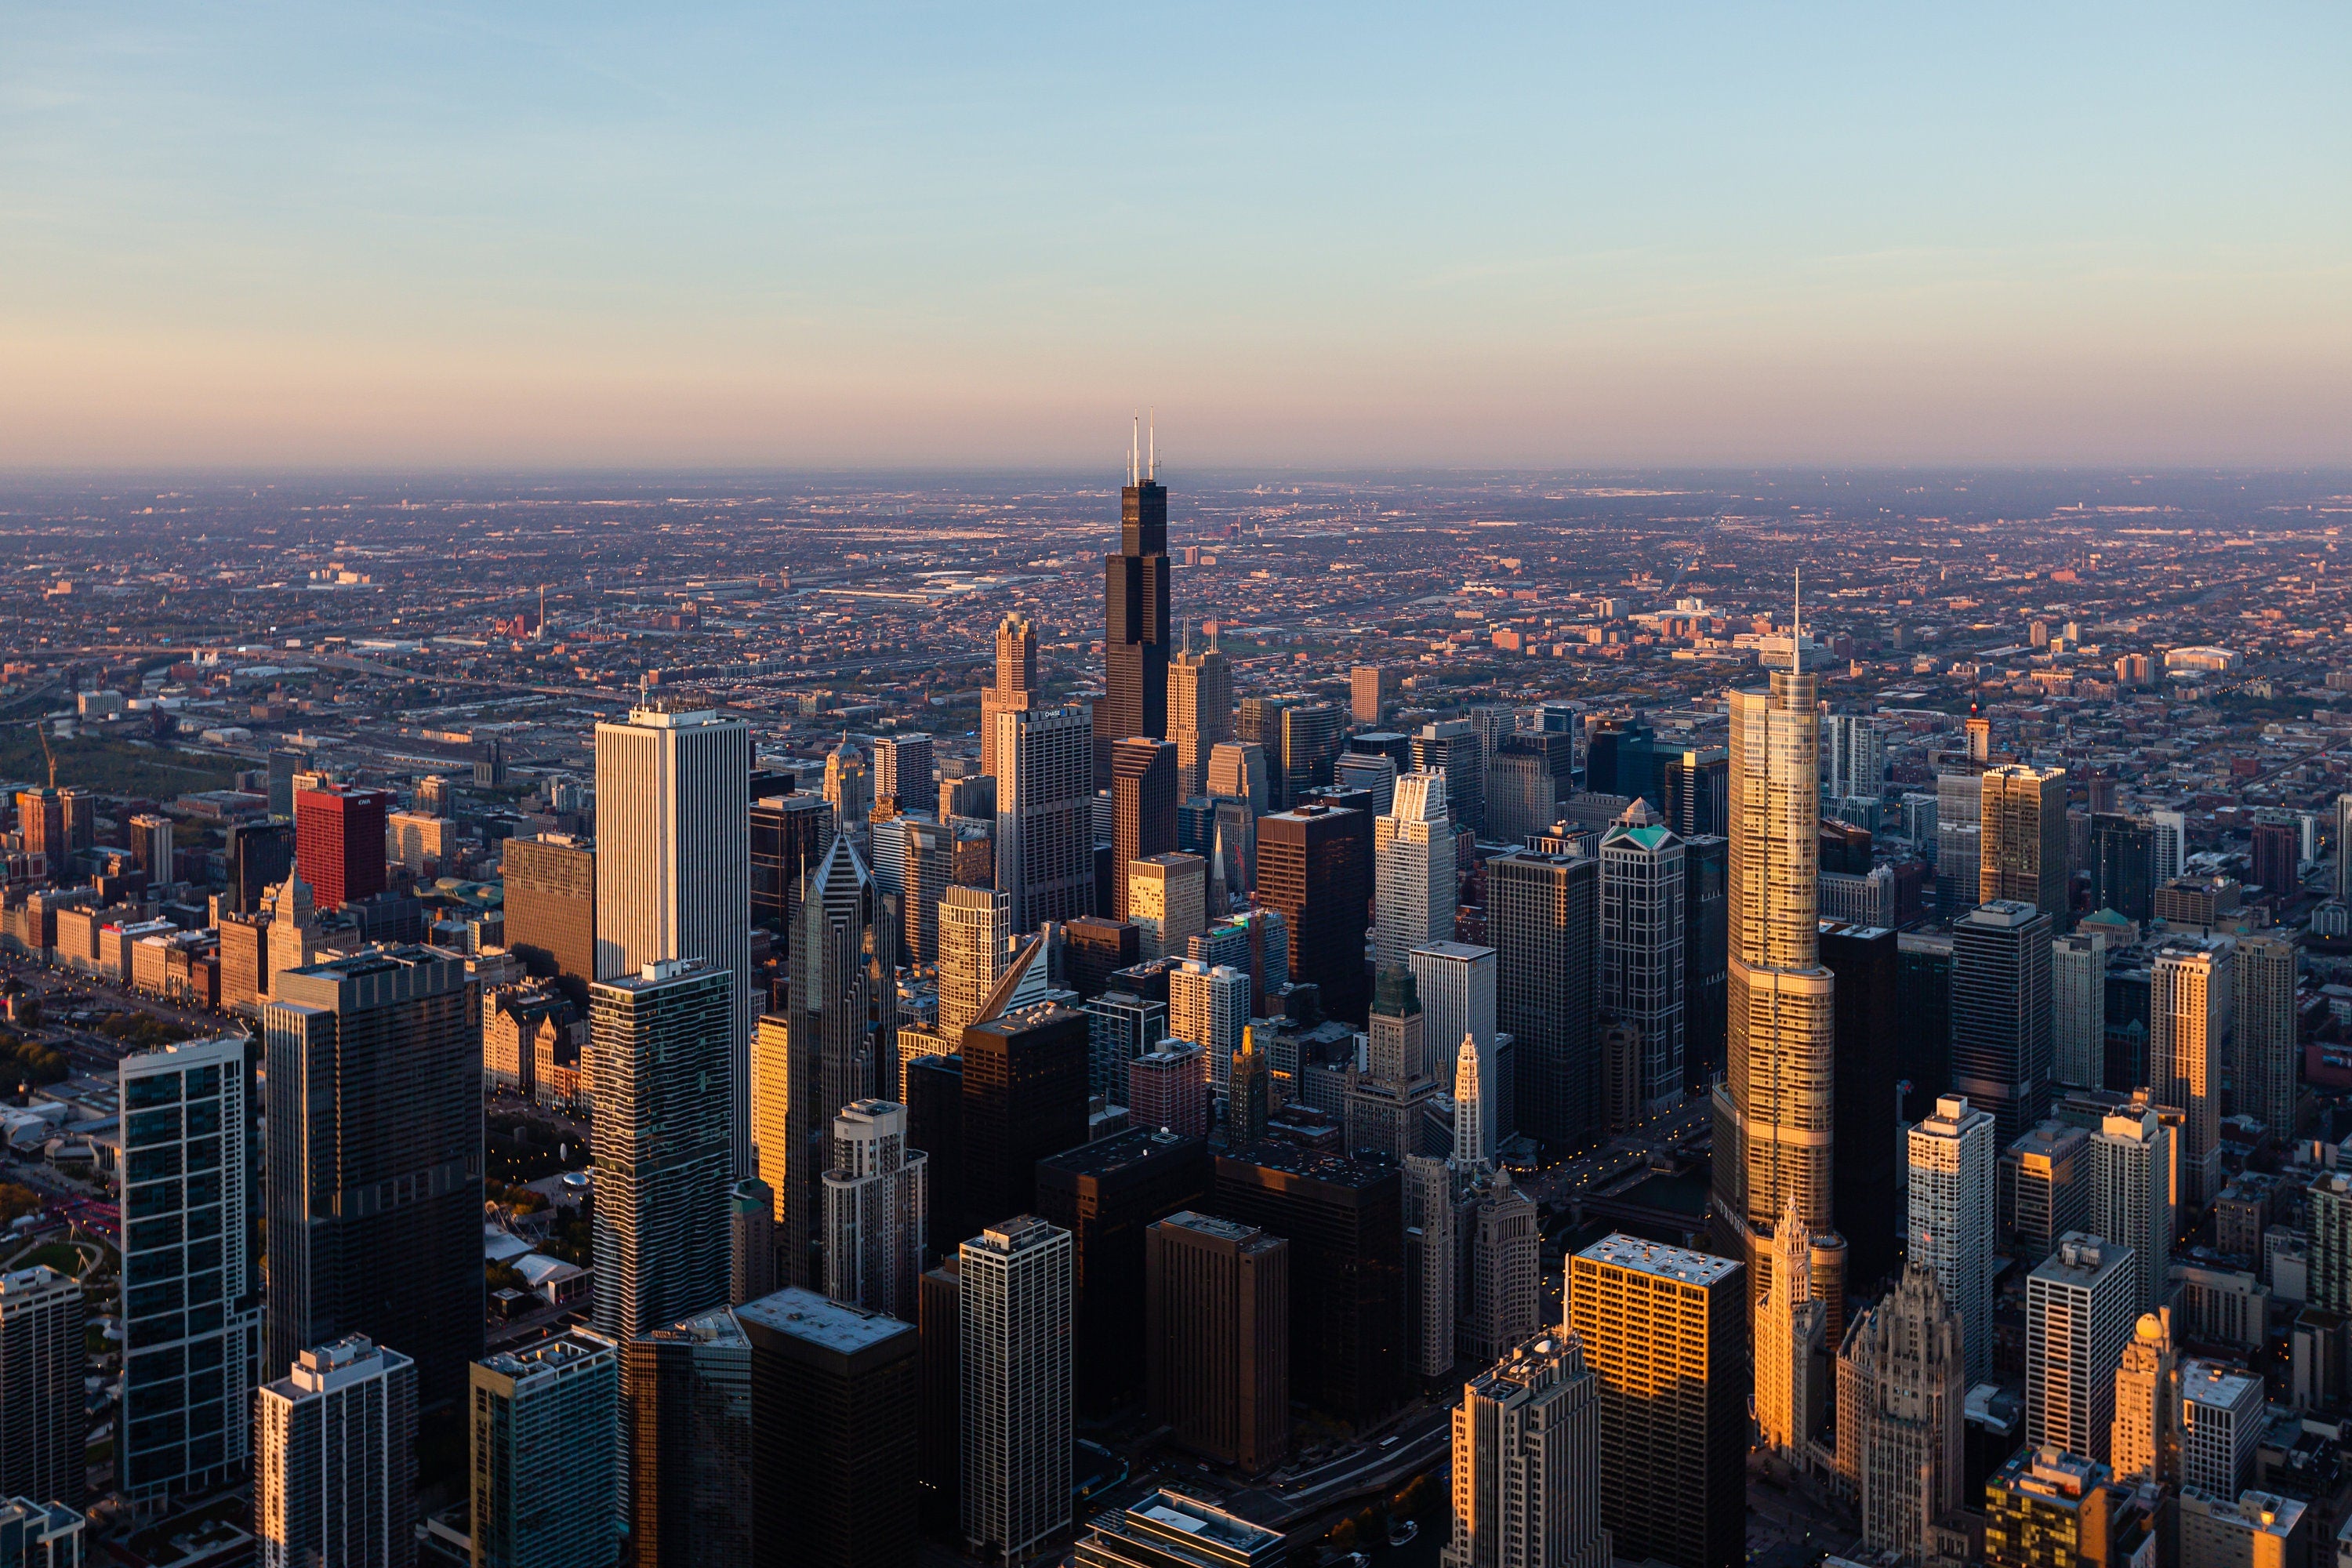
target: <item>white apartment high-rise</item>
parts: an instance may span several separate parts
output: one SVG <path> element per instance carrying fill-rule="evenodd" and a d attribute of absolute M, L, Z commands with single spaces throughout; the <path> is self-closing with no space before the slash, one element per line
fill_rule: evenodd
<path fill-rule="evenodd" d="M 1906 1265 L 1894 1289 L 1859 1318 L 1838 1355 L 1837 1467 L 1859 1497 L 1864 1544 L 1874 1551 L 1893 1551 L 1906 1560 L 1923 1560 L 1927 1530 L 1938 1518 L 1961 1506 L 1964 1485 L 1965 1353 L 1960 1325 L 1929 1268 L 1915 1260 Z"/>
<path fill-rule="evenodd" d="M 252 1393 L 260 1363 L 260 1310 L 248 1199 L 252 1127 L 246 1039 L 236 1036 L 185 1042 L 124 1057 L 117 1068 L 128 1223 L 122 1233 L 122 1289 L 129 1300 L 166 1299 L 179 1305 L 168 1312 L 126 1317 L 123 1326 L 124 1407 L 151 1413 L 117 1428 L 117 1486 L 138 1505 L 240 1479 L 250 1456 Z M 190 1366 L 218 1370 L 214 1377 L 189 1379 Z"/>
<path fill-rule="evenodd" d="M 2157 1311 L 2168 1292 L 2168 1258 L 2174 1226 L 2172 1131 L 2155 1110 L 2143 1102 L 2106 1115 L 2090 1141 L 2091 1171 L 2090 1232 L 2119 1242 L 2132 1249 L 2137 1276 L 2135 1289 L 2136 1310 L 2142 1313 Z"/>
<path fill-rule="evenodd" d="M 825 1294 L 835 1300 L 913 1322 L 918 1320 L 918 1294 L 928 1243 L 928 1154 L 906 1146 L 908 1112 L 903 1105 L 878 1100 L 861 1100 L 844 1107 L 833 1120 L 831 1141 L 835 1165 L 824 1173 Z"/>
<path fill-rule="evenodd" d="M 341 1568 L 402 1568 L 414 1563 L 415 1369 L 410 1358 L 356 1334 L 300 1352 L 287 1375 L 263 1385 L 257 1396 L 254 1486 L 256 1527 L 263 1568 L 302 1568 L 327 1563 Z"/>
<path fill-rule="evenodd" d="M 1885 776 L 1886 748 L 1885 735 L 1873 717 L 1854 714 L 1830 714 L 1822 719 L 1822 764 L 1828 775 L 1828 793 L 1832 798 L 1843 799 L 1853 796 L 1877 796 Z"/>
<path fill-rule="evenodd" d="M 2154 810 L 2146 814 L 2155 834 L 2151 887 L 2158 886 L 2182 874 L 2188 853 L 2185 814 L 2179 811 Z"/>
<path fill-rule="evenodd" d="M 1071 1234 L 1034 1215 L 1023 1215 L 989 1227 L 960 1247 L 959 1334 L 961 1530 L 969 1550 L 1009 1563 L 1070 1523 L 1074 1430 L 1072 1397 L 1073 1246 Z"/>
<path fill-rule="evenodd" d="M 937 799 L 933 780 L 933 738 L 928 733 L 907 732 L 877 737 L 873 741 L 872 784 L 876 800 L 893 799 L 900 811 L 929 808 Z"/>
<path fill-rule="evenodd" d="M 2242 1367 L 2192 1358 L 2181 1361 L 2178 1370 L 2179 1486 L 2221 1498 L 2234 1498 L 2249 1478 L 2249 1470 L 2267 1417 L 2263 1379 Z"/>
<path fill-rule="evenodd" d="M 1250 979 L 1245 971 L 1188 958 L 1169 973 L 1169 1037 L 1198 1046 L 1203 1053 L 1213 1097 L 1223 1101 L 1230 1088 L 1233 1058 L 1242 1047 L 1250 1013 Z"/>
<path fill-rule="evenodd" d="M 732 1182 L 724 1103 L 716 1090 L 725 1081 L 733 977 L 697 959 L 651 961 L 635 978 L 605 978 L 592 984 L 590 995 L 592 1070 L 596 1107 L 592 1130 L 597 1187 L 593 1220 L 595 1268 L 593 1321 L 608 1336 L 626 1340 L 728 1301 L 730 1283 L 730 1196 Z"/>
<path fill-rule="evenodd" d="M 1638 799 L 1601 840 L 1599 1006 L 1601 1016 L 1636 1030 L 1640 1067 L 1638 1092 L 1643 1114 L 1661 1114 L 1679 1105 L 1684 1096 L 1685 965 L 1685 847 L 1682 839 L 1666 827 L 1650 821 L 1644 802 Z"/>
<path fill-rule="evenodd" d="M 994 885 L 1009 895 L 1012 931 L 1024 934 L 1045 923 L 1094 912 L 1094 737 L 1090 714 L 1081 707 L 1000 712 L 994 716 L 997 793 Z"/>
<path fill-rule="evenodd" d="M 2099 1088 L 2104 1080 L 2106 937 L 2101 931 L 2083 930 L 2053 940 L 2053 1072 L 2056 1084 L 2075 1088 Z"/>
<path fill-rule="evenodd" d="M 1805 1226 L 1815 1236 L 1832 1231 L 1833 977 L 1819 958 L 1820 727 L 1817 676 L 1805 667 L 1813 647 L 1802 632 L 1801 612 L 1792 617 L 1789 668 L 1773 670 L 1768 689 L 1729 691 L 1726 1079 L 1715 1089 L 1715 1208 L 1740 1236 L 1754 1295 L 1766 1289 L 1769 1257 L 1760 1245 L 1793 1201 Z M 1832 1321 L 1843 1319 L 1842 1302 L 1831 1301 Z"/>
<path fill-rule="evenodd" d="M 2168 1308 L 2139 1316 L 2116 1373 L 2109 1462 L 2117 1479 L 2170 1481 L 2173 1427 L 2178 1416 L 2177 1352 L 2171 1337 Z"/>
<path fill-rule="evenodd" d="M 947 887 L 939 906 L 938 1026 L 944 1038 L 960 1042 L 962 1028 L 978 1017 L 982 1005 L 1003 973 L 1012 933 L 1012 894 L 1001 889 L 959 886 Z"/>
<path fill-rule="evenodd" d="M 2179 1152 L 2183 1198 L 2202 1205 L 2218 1195 L 2222 1076 L 2232 1032 L 2236 985 L 2233 969 L 2235 941 L 2228 937 L 2173 936 L 2159 945 L 2150 969 L 2148 1070 L 2151 1090 L 2161 1102 L 2181 1107 L 2186 1112 L 2183 1144 Z"/>
<path fill-rule="evenodd" d="M 730 1152 L 736 1173 L 751 1174 L 749 1043 L 751 1016 L 750 984 L 751 877 L 749 780 L 751 754 L 747 724 L 710 710 L 670 710 L 649 707 L 632 710 L 626 721 L 596 725 L 596 976 L 603 979 L 640 975 L 647 963 L 696 958 L 730 975 L 733 990 L 727 1087 Z"/>
<path fill-rule="evenodd" d="M 1424 1015 L 1424 1038 L 1438 1058 L 1434 1070 L 1443 1081 L 1450 1081 L 1454 1052 L 1465 1033 L 1476 1040 L 1479 1051 L 1484 1145 L 1491 1151 L 1508 1132 L 1501 1101 L 1509 1086 L 1501 1080 L 1497 1068 L 1496 955 L 1494 948 L 1444 941 L 1409 952 L 1407 961 Z"/>
<path fill-rule="evenodd" d="M 1600 1522 L 1601 1409 L 1596 1381 L 1575 1334 L 1555 1330 L 1517 1345 L 1466 1385 L 1453 1415 L 1453 1535 L 1443 1558 L 1445 1568 L 1608 1568 L 1612 1560 L 1611 1535 Z"/>
<path fill-rule="evenodd" d="M 2105 1463 L 2110 1454 L 2114 1420 L 2115 1373 L 2137 1321 L 2137 1270 L 2128 1247 L 2076 1231 L 2063 1237 L 2056 1251 L 2033 1270 L 2027 1279 L 2026 1441 L 2029 1447 L 2051 1447 Z"/>
<path fill-rule="evenodd" d="M 2234 961 L 2236 985 L 2233 1080 L 2237 1110 L 2263 1121 L 2282 1146 L 2294 1142 L 2300 1058 L 2295 997 L 2298 952 L 2291 937 L 2270 933 L 2256 933 L 2239 938 Z"/>
<path fill-rule="evenodd" d="M 0 1275 L 0 1498 L 24 1497 L 79 1509 L 85 1497 L 86 1397 L 82 1382 L 87 1365 L 84 1300 L 79 1281 L 38 1264 Z"/>
<path fill-rule="evenodd" d="M 1445 774 L 1434 772 L 1413 772 L 1396 779 L 1390 813 L 1373 819 L 1375 870 L 1375 967 L 1402 963 L 1414 948 L 1453 940 L 1457 902 L 1454 826 L 1447 809 Z"/>
<path fill-rule="evenodd" d="M 1989 1371 L 1992 1342 L 1990 1283 L 1996 1214 L 1996 1152 L 1992 1116 L 1971 1107 L 1964 1096 L 1945 1096 L 1938 1099 L 1934 1113 L 1911 1129 L 1907 1139 L 1908 1257 L 1933 1273 L 1944 1300 L 1960 1319 L 1968 1380 L 1972 1384 Z"/>

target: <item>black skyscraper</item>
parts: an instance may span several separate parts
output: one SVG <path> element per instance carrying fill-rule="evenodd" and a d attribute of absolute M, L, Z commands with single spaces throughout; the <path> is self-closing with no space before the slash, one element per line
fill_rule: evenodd
<path fill-rule="evenodd" d="M 286 1368 L 303 1349 L 358 1332 L 414 1357 L 419 1407 L 453 1406 L 466 1395 L 468 1363 L 482 1354 L 484 1295 L 480 1247 L 484 1141 L 478 1037 L 464 963 L 436 949 L 408 946 L 378 949 L 280 975 L 263 1014 L 267 1088 L 267 1368 Z"/>
<path fill-rule="evenodd" d="M 1097 788 L 1109 787 L 1111 742 L 1135 735 L 1167 738 L 1167 674 L 1170 647 L 1170 571 L 1167 554 L 1167 492 L 1146 466 L 1123 490 L 1121 550 L 1106 557 L 1106 624 L 1107 691 L 1097 706 L 1095 737 Z"/>
<path fill-rule="evenodd" d="M 1088 1131 L 1090 1027 L 1087 1014 L 1056 1004 L 1040 1002 L 965 1027 L 962 1037 L 961 1222 L 950 1234 L 961 1238 L 1034 1209 L 1037 1161 L 1086 1143 Z"/>
<path fill-rule="evenodd" d="M 1113 856 L 1109 914 L 1116 921 L 1129 920 L 1129 871 L 1133 861 L 1176 850 L 1178 778 L 1176 749 L 1172 742 L 1132 736 L 1112 742 Z"/>
<path fill-rule="evenodd" d="M 1707 1087 L 1724 1068 L 1727 1056 L 1727 838 L 1717 834 L 1704 833 L 1685 837 L 1685 1084 L 1692 1092 Z"/>
<path fill-rule="evenodd" d="M 1036 1214 L 1072 1233 L 1074 1243 L 1074 1391 L 1080 1412 L 1104 1414 L 1143 1394 L 1144 1321 L 1135 1308 L 1144 1290 L 1145 1230 L 1154 1222 L 1204 1202 L 1210 1184 L 1211 1159 L 1206 1140 L 1141 1128 L 1040 1160 L 1036 1167 Z"/>
<path fill-rule="evenodd" d="M 2102 813 L 2092 817 L 2093 910 L 2112 909 L 2130 920 L 2145 923 L 2151 918 L 2155 851 L 2155 828 L 2149 821 L 2122 814 Z"/>
<path fill-rule="evenodd" d="M 1310 805 L 1259 818 L 1258 897 L 1283 915 L 1290 938 L 1290 978 L 1320 986 L 1323 1011 L 1340 1021 L 1360 1026 L 1368 1016 L 1370 986 L 1363 949 L 1369 921 L 1372 853 L 1370 816 L 1363 813 Z"/>
<path fill-rule="evenodd" d="M 1835 1145 L 1832 1202 L 1836 1227 L 1847 1243 L 1847 1281 L 1850 1297 L 1858 1297 L 1895 1267 L 1895 1234 L 1903 1220 L 1897 1206 L 1896 1062 L 1891 1045 L 1898 1034 L 1898 938 L 1895 931 L 1824 921 L 1820 937 L 1821 962 L 1835 977 L 1833 1029 L 1834 1077 L 1832 1117 Z"/>

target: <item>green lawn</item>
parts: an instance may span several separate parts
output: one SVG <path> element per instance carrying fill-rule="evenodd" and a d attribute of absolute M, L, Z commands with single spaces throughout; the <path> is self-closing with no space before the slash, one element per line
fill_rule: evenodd
<path fill-rule="evenodd" d="M 236 772 L 230 759 L 180 751 L 162 744 L 151 749 L 117 740 L 80 737 L 52 740 L 59 787 L 83 787 L 101 794 L 165 799 L 185 793 L 229 788 Z M 15 724 L 0 727 L 0 778 L 38 781 L 48 776 L 39 738 L 29 725 Z"/>

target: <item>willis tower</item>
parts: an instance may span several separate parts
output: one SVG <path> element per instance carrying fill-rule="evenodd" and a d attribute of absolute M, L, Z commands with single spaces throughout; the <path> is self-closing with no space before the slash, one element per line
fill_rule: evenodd
<path fill-rule="evenodd" d="M 1111 786 L 1111 747 L 1117 740 L 1138 736 L 1167 738 L 1167 685 L 1171 618 L 1170 570 L 1166 551 L 1167 491 L 1156 479 L 1156 444 L 1148 457 L 1139 444 L 1131 447 L 1129 483 L 1123 489 L 1121 552 L 1106 557 L 1106 618 L 1107 693 L 1096 702 L 1094 716 L 1095 784 L 1098 789 Z"/>

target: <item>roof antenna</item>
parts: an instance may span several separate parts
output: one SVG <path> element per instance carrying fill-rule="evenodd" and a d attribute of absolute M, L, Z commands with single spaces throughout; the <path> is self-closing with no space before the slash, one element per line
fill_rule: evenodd
<path fill-rule="evenodd" d="M 1795 568 L 1794 603 L 1792 612 L 1791 653 L 1791 673 L 1801 673 L 1801 647 L 1803 637 L 1801 626 L 1801 563 Z"/>
<path fill-rule="evenodd" d="M 1150 410 L 1150 462 L 1147 478 L 1156 483 L 1156 406 Z"/>
<path fill-rule="evenodd" d="M 1140 483 L 1140 417 L 1136 416 L 1131 435 L 1131 443 L 1129 484 L 1133 486 Z"/>
<path fill-rule="evenodd" d="M 1192 621 L 1189 616 L 1181 620 L 1181 652 L 1185 655 L 1190 655 L 1192 651 L 1190 639 L 1191 636 Z"/>

